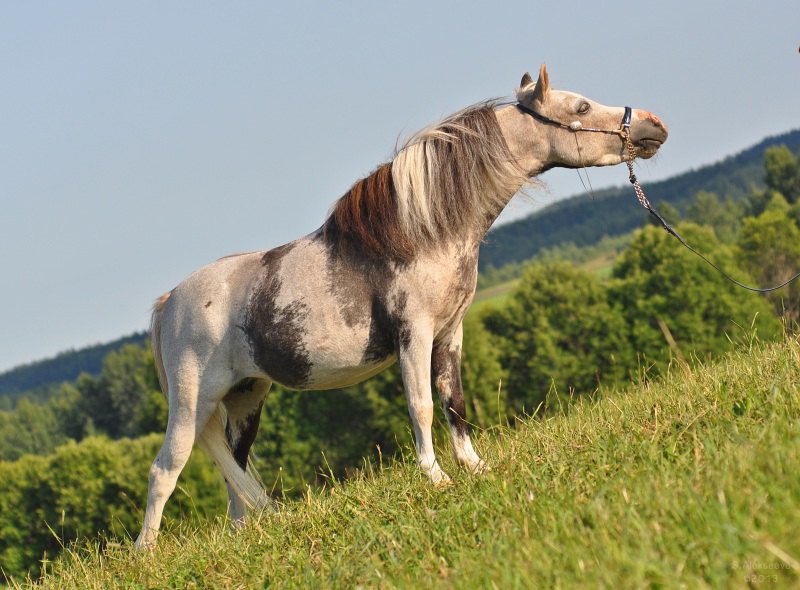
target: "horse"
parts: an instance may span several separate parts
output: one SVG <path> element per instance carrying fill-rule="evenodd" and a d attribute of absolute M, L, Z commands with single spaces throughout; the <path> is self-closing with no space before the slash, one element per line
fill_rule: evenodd
<path fill-rule="evenodd" d="M 155 546 L 163 509 L 197 440 L 221 470 L 227 486 L 229 515 L 234 523 L 243 524 L 249 510 L 266 508 L 270 501 L 247 459 L 259 426 L 262 405 L 273 381 L 294 390 L 335 389 L 362 382 L 398 361 L 414 435 L 417 464 L 433 485 L 446 485 L 450 480 L 437 461 L 432 440 L 433 382 L 446 415 L 455 461 L 467 471 L 480 474 L 488 467 L 474 450 L 467 427 L 460 364 L 463 319 L 475 293 L 479 244 L 510 198 L 549 168 L 617 165 L 631 158 L 651 158 L 667 138 L 667 129 L 658 117 L 647 111 L 603 105 L 574 93 L 551 88 L 544 64 L 535 83 L 526 72 L 516 93 L 516 103 L 491 100 L 468 107 L 413 135 L 395 151 L 394 157 L 357 182 L 335 203 L 319 230 L 269 251 L 230 255 L 199 269 L 154 304 L 151 337 L 159 380 L 170 404 L 165 439 L 149 471 L 149 488 L 142 529 L 135 543 L 136 549 Z"/>

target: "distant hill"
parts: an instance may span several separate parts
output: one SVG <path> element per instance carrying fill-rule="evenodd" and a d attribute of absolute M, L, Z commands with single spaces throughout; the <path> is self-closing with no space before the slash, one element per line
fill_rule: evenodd
<path fill-rule="evenodd" d="M 94 376 L 98 375 L 101 371 L 103 361 L 107 354 L 129 344 L 143 344 L 148 336 L 145 332 L 130 335 L 105 344 L 99 344 L 75 350 L 65 351 L 52 358 L 19 366 L 0 374 L 0 396 L 14 396 L 19 393 L 41 389 L 48 386 L 65 382 L 74 381 L 82 373 L 87 373 Z"/>
<path fill-rule="evenodd" d="M 523 219 L 499 226 L 490 232 L 480 254 L 480 270 L 489 266 L 500 267 L 511 262 L 519 262 L 535 256 L 541 249 L 568 242 L 581 246 L 596 244 L 603 236 L 615 236 L 627 233 L 643 224 L 646 214 L 639 204 L 630 185 L 596 191 L 594 201 L 582 194 L 557 202 Z M 748 196 L 752 188 L 763 188 L 763 152 L 770 147 L 783 144 L 794 152 L 800 151 L 800 129 L 768 138 L 758 144 L 720 162 L 681 174 L 659 182 L 647 183 L 644 188 L 651 203 L 657 208 L 659 203 L 668 202 L 682 212 L 698 191 L 714 192 L 722 198 L 729 196 L 735 199 L 742 199 Z"/>

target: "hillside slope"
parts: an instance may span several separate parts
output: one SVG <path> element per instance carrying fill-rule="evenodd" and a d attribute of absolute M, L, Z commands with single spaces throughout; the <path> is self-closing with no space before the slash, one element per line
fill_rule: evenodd
<path fill-rule="evenodd" d="M 95 376 L 101 372 L 103 360 L 110 352 L 117 350 L 128 344 L 143 344 L 148 336 L 144 331 L 120 338 L 111 342 L 63 352 L 51 358 L 34 362 L 16 367 L 0 374 L 0 396 L 10 396 L 24 392 L 40 389 L 52 385 L 75 380 L 82 372 Z"/>
<path fill-rule="evenodd" d="M 490 232 L 480 254 L 480 268 L 497 267 L 531 258 L 542 248 L 555 246 L 565 242 L 572 242 L 579 246 L 595 244 L 604 236 L 618 236 L 643 225 L 646 214 L 637 201 L 631 187 L 627 185 L 595 192 L 595 197 L 592 201 L 583 194 L 557 202 L 523 219 L 499 226 Z M 716 192 L 720 197 L 745 198 L 753 187 L 763 187 L 763 153 L 769 147 L 784 144 L 794 152 L 800 151 L 800 129 L 777 136 L 768 138 L 756 145 L 721 161 L 659 182 L 645 183 L 644 188 L 651 203 L 657 207 L 660 202 L 668 202 L 682 211 L 698 191 Z M 622 170 L 619 177 L 625 177 Z"/>
<path fill-rule="evenodd" d="M 482 476 L 468 476 L 456 470 L 446 449 L 439 452 L 445 469 L 455 476 L 452 488 L 438 491 L 422 480 L 411 458 L 391 468 L 372 467 L 343 485 L 336 484 L 260 517 L 235 534 L 221 521 L 199 530 L 181 525 L 162 535 L 156 554 L 132 555 L 129 542 L 102 550 L 93 545 L 70 552 L 64 561 L 51 566 L 39 588 L 124 588 L 207 587 L 421 588 L 670 587 L 796 587 L 800 580 L 800 477 L 800 344 L 791 342 L 729 355 L 718 365 L 691 370 L 675 367 L 664 383 L 647 385 L 594 403 L 575 406 L 568 414 L 483 433 L 475 442 L 494 470 Z"/>

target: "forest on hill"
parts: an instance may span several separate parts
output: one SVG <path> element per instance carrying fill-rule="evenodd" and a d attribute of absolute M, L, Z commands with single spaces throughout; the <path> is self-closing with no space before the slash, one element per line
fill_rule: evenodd
<path fill-rule="evenodd" d="M 147 338 L 146 332 L 140 332 L 106 343 L 63 352 L 49 359 L 28 363 L 0 373 L 0 408 L 10 408 L 13 404 L 14 399 L 23 395 L 28 398 L 45 399 L 51 395 L 52 389 L 62 383 L 76 380 L 83 373 L 95 376 L 101 372 L 104 359 L 108 354 L 129 344 L 143 345 Z"/>
<path fill-rule="evenodd" d="M 632 236 L 606 278 L 559 260 L 529 263 L 512 293 L 503 304 L 486 306 L 466 318 L 462 369 L 468 419 L 477 429 L 515 423 L 518 416 L 551 417 L 567 413 L 577 399 L 595 402 L 627 388 L 632 383 L 647 385 L 676 370 L 707 364 L 733 350 L 754 348 L 756 342 L 777 342 L 796 332 L 800 311 L 800 284 L 763 296 L 737 289 L 658 227 L 646 226 Z M 151 348 L 133 343 L 108 353 L 98 374 L 86 373 L 53 389 L 46 399 L 21 395 L 9 410 L 0 412 L 0 566 L 7 575 L 37 574 L 44 556 L 51 560 L 74 539 L 101 537 L 114 544 L 136 533 L 145 501 L 147 474 L 165 425 L 167 408 L 156 379 Z M 390 465 L 410 444 L 411 436 L 400 376 L 395 367 L 360 385 L 334 391 L 298 394 L 276 387 L 267 398 L 255 447 L 255 464 L 270 492 L 286 500 L 302 497 L 309 487 L 329 485 L 370 465 Z M 700 190 L 683 211 L 670 211 L 680 233 L 730 274 L 748 283 L 773 284 L 800 270 L 800 156 L 786 146 L 772 146 L 760 161 L 762 183 L 742 199 Z M 168 517 L 204 519 L 224 511 L 224 485 L 202 454 L 196 453 L 179 483 L 177 499 L 168 505 Z"/>

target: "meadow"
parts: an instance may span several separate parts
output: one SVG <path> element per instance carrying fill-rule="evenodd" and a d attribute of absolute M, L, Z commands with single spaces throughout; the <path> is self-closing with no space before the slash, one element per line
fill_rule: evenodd
<path fill-rule="evenodd" d="M 286 501 L 236 532 L 221 518 L 209 523 L 170 521 L 154 553 L 135 555 L 130 542 L 100 544 L 94 541 L 68 548 L 36 585 L 42 588 L 359 588 L 547 588 L 609 587 L 620 588 L 750 588 L 797 587 L 800 580 L 800 429 L 800 345 L 793 339 L 772 345 L 744 344 L 715 364 L 673 364 L 663 378 L 599 399 L 576 402 L 561 414 L 546 418 L 530 417 L 481 432 L 476 445 L 493 469 L 481 477 L 461 473 L 441 447 L 442 466 L 455 477 L 452 487 L 437 490 L 420 477 L 410 450 L 391 467 L 371 462 L 344 483 L 333 480 L 324 489 L 309 489 L 301 500 Z"/>

